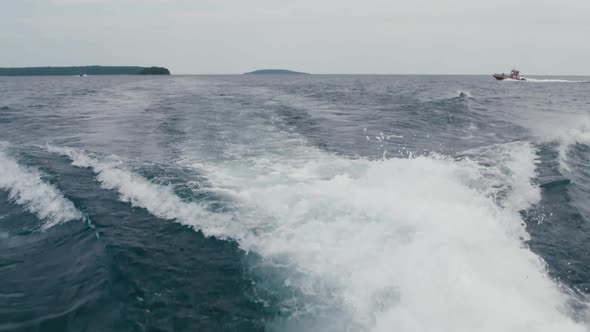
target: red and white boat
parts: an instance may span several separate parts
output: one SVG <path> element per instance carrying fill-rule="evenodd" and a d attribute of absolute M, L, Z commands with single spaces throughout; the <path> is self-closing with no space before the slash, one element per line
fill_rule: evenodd
<path fill-rule="evenodd" d="M 524 81 L 527 79 L 523 76 L 521 76 L 519 70 L 518 70 L 514 68 L 510 71 L 512 72 L 508 75 L 508 74 L 501 73 L 503 74 L 493 74 L 493 77 L 497 79 L 498 80 L 506 80 L 504 79 L 515 80 Z"/>

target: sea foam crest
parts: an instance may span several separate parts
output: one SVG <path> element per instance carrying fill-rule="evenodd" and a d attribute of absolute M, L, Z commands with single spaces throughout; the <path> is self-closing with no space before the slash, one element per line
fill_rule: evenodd
<path fill-rule="evenodd" d="M 153 183 L 141 176 L 131 171 L 127 170 L 122 162 L 105 158 L 101 158 L 77 149 L 49 146 L 45 148 L 50 152 L 61 154 L 71 159 L 74 166 L 91 168 L 97 174 L 96 178 L 101 184 L 103 188 L 117 191 L 120 195 L 120 199 L 135 206 L 144 208 L 157 217 L 164 219 L 174 220 L 201 231 L 206 235 L 221 238 L 229 237 L 238 239 L 247 236 L 238 224 L 232 222 L 232 216 L 209 212 L 205 206 L 192 202 L 185 202 L 176 195 L 171 187 Z"/>
<path fill-rule="evenodd" d="M 590 124 L 586 123 L 577 127 L 573 127 L 568 130 L 560 134 L 559 141 L 560 145 L 559 147 L 560 165 L 562 169 L 568 172 L 572 170 L 568 164 L 568 152 L 571 146 L 575 144 L 583 144 L 590 145 Z"/>
<path fill-rule="evenodd" d="M 577 144 L 581 144 L 590 145 L 590 116 L 585 113 L 565 113 L 563 114 L 544 114 L 541 121 L 537 120 L 529 124 L 537 136 L 543 141 L 557 143 L 557 147 L 559 154 L 559 161 L 561 169 L 566 172 L 571 172 L 568 155 L 571 147 Z"/>
<path fill-rule="evenodd" d="M 24 206 L 32 213 L 36 214 L 38 218 L 44 221 L 42 228 L 47 229 L 55 225 L 63 223 L 72 220 L 84 218 L 82 213 L 76 208 L 72 202 L 65 198 L 61 192 L 53 186 L 44 182 L 39 171 L 21 165 L 7 155 L 4 151 L 0 150 L 0 189 L 6 190 L 9 194 L 11 199 L 16 203 Z"/>

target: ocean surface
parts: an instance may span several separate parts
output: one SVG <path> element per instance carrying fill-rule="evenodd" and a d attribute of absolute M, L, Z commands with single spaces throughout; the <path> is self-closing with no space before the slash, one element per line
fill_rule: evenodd
<path fill-rule="evenodd" d="M 590 322 L 590 83 L 590 78 L 537 78 L 527 82 L 496 81 L 490 76 L 394 76 L 250 75 L 246 76 L 181 76 L 159 77 L 117 76 L 0 78 L 0 331 L 392 331 L 407 332 L 589 331 Z"/>

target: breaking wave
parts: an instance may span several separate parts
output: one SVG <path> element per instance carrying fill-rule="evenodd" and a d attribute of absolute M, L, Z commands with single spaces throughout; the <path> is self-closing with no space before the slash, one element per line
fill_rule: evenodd
<path fill-rule="evenodd" d="M 84 168 L 91 168 L 97 175 L 97 179 L 105 189 L 116 190 L 120 195 L 121 200 L 135 206 L 144 208 L 154 215 L 162 219 L 175 220 L 202 232 L 208 236 L 214 236 L 222 239 L 230 237 L 236 239 L 246 236 L 238 223 L 231 223 L 232 215 L 217 214 L 207 211 L 207 206 L 192 202 L 185 202 L 176 195 L 172 187 L 156 184 L 137 174 L 128 170 L 120 160 L 104 158 L 100 158 L 91 154 L 75 149 L 50 146 L 46 146 L 47 151 L 65 156 L 72 160 L 72 165 Z"/>
<path fill-rule="evenodd" d="M 541 142 L 555 144 L 559 153 L 559 162 L 561 170 L 567 172 L 571 172 L 571 168 L 569 164 L 569 155 L 571 148 L 577 144 L 584 144 L 590 146 L 590 116 L 584 113 L 564 113 L 560 114 L 544 114 L 536 116 L 534 121 L 528 124 L 532 129 Z"/>
<path fill-rule="evenodd" d="M 36 215 L 39 219 L 43 220 L 42 229 L 47 229 L 55 225 L 69 221 L 83 218 L 82 213 L 75 207 L 73 203 L 64 197 L 57 188 L 43 181 L 41 173 L 31 168 L 20 165 L 14 160 L 9 157 L 4 151 L 0 150 L 0 189 L 5 190 L 9 193 L 10 198 L 17 204 L 24 206 L 30 212 Z"/>

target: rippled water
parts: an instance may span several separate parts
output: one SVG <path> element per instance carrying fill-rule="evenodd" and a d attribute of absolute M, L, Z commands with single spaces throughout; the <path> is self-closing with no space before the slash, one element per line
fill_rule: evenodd
<path fill-rule="evenodd" d="M 590 171 L 590 84 L 583 78 L 537 79 L 527 82 L 497 82 L 488 76 L 250 76 L 92 77 L 0 78 L 0 331 L 587 331 L 590 321 L 587 297 L 590 285 Z"/>

